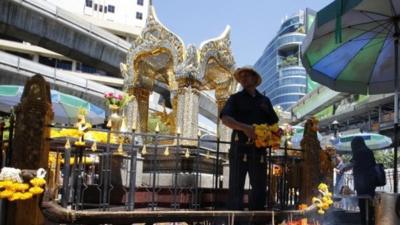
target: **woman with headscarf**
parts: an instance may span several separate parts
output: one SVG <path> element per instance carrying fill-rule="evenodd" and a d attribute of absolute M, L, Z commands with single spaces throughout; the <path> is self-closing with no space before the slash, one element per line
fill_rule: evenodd
<path fill-rule="evenodd" d="M 374 167 L 376 163 L 373 153 L 366 145 L 364 139 L 361 137 L 356 137 L 351 141 L 352 154 L 352 158 L 351 163 L 342 169 L 341 172 L 342 173 L 346 170 L 353 168 L 354 183 L 354 187 L 357 192 L 357 196 L 368 196 L 373 198 L 375 194 L 375 176 Z M 366 224 L 366 199 L 359 199 L 359 204 L 361 220 L 362 224 Z M 369 211 L 369 223 L 373 224 L 372 218 L 373 214 L 373 211 Z"/>

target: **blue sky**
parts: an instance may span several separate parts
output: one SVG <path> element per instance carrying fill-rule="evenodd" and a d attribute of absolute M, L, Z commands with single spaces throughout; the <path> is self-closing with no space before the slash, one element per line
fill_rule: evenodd
<path fill-rule="evenodd" d="M 270 40 L 274 37 L 280 26 L 282 19 L 295 13 L 300 9 L 310 8 L 314 10 L 319 10 L 334 0 L 153 0 L 153 4 L 156 8 L 157 14 L 161 22 L 171 30 L 182 38 L 186 45 L 191 44 L 199 46 L 202 41 L 219 36 L 228 24 L 231 26 L 231 46 L 236 60 L 237 66 L 248 65 L 253 65 L 257 59 L 261 56 L 262 52 Z"/>

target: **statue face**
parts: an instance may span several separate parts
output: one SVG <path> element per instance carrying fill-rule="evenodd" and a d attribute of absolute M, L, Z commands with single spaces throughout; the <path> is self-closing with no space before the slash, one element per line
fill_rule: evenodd
<path fill-rule="evenodd" d="M 312 120 L 312 125 L 311 130 L 315 132 L 317 132 L 319 129 L 319 124 L 315 119 L 313 122 Z"/>
<path fill-rule="evenodd" d="M 40 92 L 40 88 L 37 84 L 33 84 L 32 86 L 31 84 L 29 91 L 29 95 L 36 99 L 37 100 L 41 100 Z"/>

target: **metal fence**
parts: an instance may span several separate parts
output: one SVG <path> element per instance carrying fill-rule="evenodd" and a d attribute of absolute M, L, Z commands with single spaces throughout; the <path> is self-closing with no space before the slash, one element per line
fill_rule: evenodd
<path fill-rule="evenodd" d="M 223 165 L 227 160 L 227 153 L 219 150 L 224 147 L 229 149 L 230 143 L 217 140 L 202 139 L 199 135 L 196 139 L 184 138 L 179 135 L 168 135 L 130 132 L 128 133 L 112 132 L 108 130 L 96 130 L 107 132 L 107 143 L 102 144 L 98 143 L 96 149 L 92 148 L 92 142 L 86 141 L 86 146 L 75 146 L 71 139 L 71 148 L 65 148 L 66 138 L 52 140 L 52 148 L 57 159 L 62 160 L 63 165 L 55 177 L 61 179 L 59 191 L 60 202 L 63 207 L 71 208 L 77 210 L 85 209 L 108 210 L 132 210 L 140 208 L 146 208 L 150 210 L 159 210 L 164 208 L 175 209 L 216 209 L 226 207 L 227 195 L 227 189 L 222 188 Z M 281 154 L 275 154 L 277 151 L 266 151 L 266 175 L 268 179 L 267 198 L 266 206 L 270 208 L 277 207 L 284 208 L 293 207 L 298 203 L 299 185 L 302 177 L 297 174 L 289 176 L 288 171 L 299 172 L 291 165 L 296 165 L 300 160 L 299 156 L 293 157 L 288 153 L 295 150 L 284 148 L 280 150 Z M 275 165 L 280 165 L 282 169 L 281 173 L 277 175 L 273 172 Z M 118 137 L 120 141 L 125 139 L 125 144 L 112 144 L 112 140 Z M 216 149 L 211 149 L 204 147 L 203 143 L 213 143 Z M 290 181 L 291 177 L 295 177 L 296 181 Z"/>
<path fill-rule="evenodd" d="M 381 187 L 377 187 L 376 190 L 377 191 L 392 193 L 393 193 L 394 189 L 394 170 L 392 169 L 385 169 L 386 179 L 386 185 Z M 354 180 L 352 172 L 351 171 L 349 172 L 344 173 L 344 181 L 343 185 L 344 185 L 350 188 L 350 190 L 354 191 Z M 397 174 L 400 175 L 399 170 L 398 170 Z M 400 187 L 400 183 L 398 187 L 399 189 Z"/>

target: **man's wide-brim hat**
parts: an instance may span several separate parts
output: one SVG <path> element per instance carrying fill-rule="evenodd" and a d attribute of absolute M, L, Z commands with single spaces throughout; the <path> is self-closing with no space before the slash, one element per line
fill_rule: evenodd
<path fill-rule="evenodd" d="M 243 73 L 244 71 L 249 72 L 253 74 L 253 76 L 255 76 L 257 80 L 256 85 L 257 87 L 260 83 L 261 85 L 262 80 L 261 76 L 253 67 L 249 66 L 245 66 L 243 67 L 237 68 L 234 73 L 234 78 L 240 83 L 242 77 L 244 73 Z"/>

